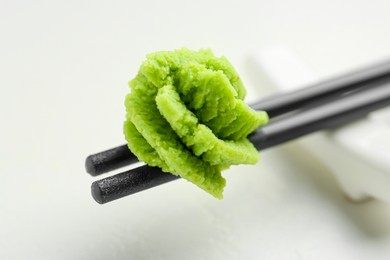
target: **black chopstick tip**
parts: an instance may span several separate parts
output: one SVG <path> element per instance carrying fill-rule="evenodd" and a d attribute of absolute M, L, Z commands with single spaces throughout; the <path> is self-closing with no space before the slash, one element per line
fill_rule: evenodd
<path fill-rule="evenodd" d="M 96 164 L 93 159 L 94 157 L 95 156 L 91 155 L 87 157 L 85 161 L 85 166 L 86 172 L 93 176 L 95 176 L 99 175 L 99 173 L 96 167 Z"/>
<path fill-rule="evenodd" d="M 121 146 L 120 146 L 98 153 L 90 155 L 86 158 L 85 163 L 86 172 L 93 176 L 97 176 L 104 173 L 129 165 L 138 161 L 137 157 L 131 152 L 126 144 Z"/>
<path fill-rule="evenodd" d="M 105 199 L 105 197 L 103 195 L 101 188 L 97 182 L 93 182 L 91 186 L 91 192 L 92 196 L 96 202 L 100 203 L 98 204 L 103 204 L 107 202 Z"/>

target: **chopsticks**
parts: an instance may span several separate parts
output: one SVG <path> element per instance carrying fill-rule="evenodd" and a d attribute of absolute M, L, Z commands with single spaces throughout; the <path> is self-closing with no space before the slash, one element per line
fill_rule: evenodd
<path fill-rule="evenodd" d="M 364 116 L 370 112 L 390 105 L 390 60 L 367 68 L 292 92 L 284 93 L 262 100 L 251 105 L 255 110 L 266 110 L 271 119 L 269 124 L 255 131 L 248 138 L 258 150 L 263 150 L 320 130 L 334 128 Z M 137 168 L 94 182 L 91 187 L 93 197 L 99 203 L 106 203 L 114 200 L 180 178 L 177 176 L 163 172 L 158 168 L 144 165 Z M 88 156 L 86 160 L 86 166 L 87 172 L 94 176 L 129 165 L 137 161 L 136 157 L 130 152 L 126 144 L 112 149 Z"/>

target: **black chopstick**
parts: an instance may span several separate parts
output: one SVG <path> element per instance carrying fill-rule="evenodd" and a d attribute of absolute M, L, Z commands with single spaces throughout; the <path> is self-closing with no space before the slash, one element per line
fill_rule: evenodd
<path fill-rule="evenodd" d="M 298 113 L 291 113 L 279 119 L 273 120 L 267 125 L 257 130 L 249 136 L 249 140 L 253 143 L 258 150 L 263 150 L 286 142 L 314 132 L 319 130 L 330 129 L 337 127 L 362 117 L 373 111 L 384 107 L 390 105 L 390 78 L 383 79 L 365 85 L 365 88 L 360 88 L 352 93 L 340 96 L 334 100 L 318 106 L 313 106 L 303 107 Z M 103 204 L 131 194 L 157 186 L 179 178 L 171 174 L 162 172 L 161 169 L 145 165 L 92 183 L 92 195 L 97 202 Z"/>
<path fill-rule="evenodd" d="M 336 77 L 296 90 L 290 92 L 278 94 L 259 101 L 251 105 L 252 109 L 268 111 L 267 112 L 270 118 L 282 115 L 309 105 L 316 105 L 333 99 L 337 97 L 357 90 L 369 86 L 369 84 L 384 80 L 390 78 L 390 59 L 371 66 L 367 67 Z"/>
<path fill-rule="evenodd" d="M 295 110 L 312 105 L 317 105 L 321 103 L 325 103 L 338 97 L 368 86 L 373 83 L 382 81 L 390 78 L 390 60 L 366 68 L 328 80 L 319 83 L 311 86 L 287 93 L 283 93 L 266 98 L 250 105 L 254 110 L 266 110 L 271 119 L 284 114 L 289 113 Z M 138 161 L 138 160 L 130 151 L 125 144 L 108 150 L 91 155 L 86 158 L 85 164 L 86 170 L 90 175 L 95 176 L 126 166 Z"/>

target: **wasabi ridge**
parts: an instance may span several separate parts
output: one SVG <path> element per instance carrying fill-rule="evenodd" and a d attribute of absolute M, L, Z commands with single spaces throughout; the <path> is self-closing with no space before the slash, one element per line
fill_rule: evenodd
<path fill-rule="evenodd" d="M 242 164 L 255 164 L 259 159 L 259 153 L 247 139 L 247 135 L 257 128 L 268 122 L 268 115 L 262 111 L 258 112 L 251 109 L 243 101 L 246 94 L 245 88 L 236 71 L 225 57 L 218 58 L 209 50 L 194 51 L 186 49 L 158 52 L 147 55 L 147 59 L 143 62 L 135 78 L 129 82 L 131 92 L 125 98 L 126 120 L 124 124 L 124 132 L 129 148 L 140 160 L 150 165 L 159 167 L 164 171 L 177 175 L 195 184 L 199 187 L 217 198 L 222 199 L 225 180 L 221 174 L 221 170 L 226 169 L 231 165 Z"/>

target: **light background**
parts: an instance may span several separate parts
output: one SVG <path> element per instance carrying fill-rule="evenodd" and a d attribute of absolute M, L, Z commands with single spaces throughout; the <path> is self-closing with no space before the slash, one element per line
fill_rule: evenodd
<path fill-rule="evenodd" d="M 184 181 L 178 181 L 104 205 L 97 205 L 90 196 L 90 184 L 94 179 L 84 172 L 84 159 L 88 155 L 123 143 L 122 124 L 124 117 L 123 99 L 128 90 L 127 83 L 135 74 L 145 55 L 149 52 L 179 48 L 212 48 L 216 54 L 227 56 L 236 67 L 248 87 L 251 100 L 255 100 L 267 88 L 256 84 L 257 76 L 249 61 L 252 53 L 275 44 L 282 44 L 292 47 L 323 77 L 390 55 L 390 2 L 386 0 L 296 1 L 205 1 L 16 1 L 0 0 L 0 111 L 1 115 L 0 148 L 0 259 L 318 259 L 390 259 L 390 205 L 375 201 L 363 204 L 353 204 L 344 198 L 329 170 L 298 145 L 293 143 L 263 152 L 259 165 L 235 167 L 224 174 L 228 181 L 224 201 L 218 201 Z"/>

